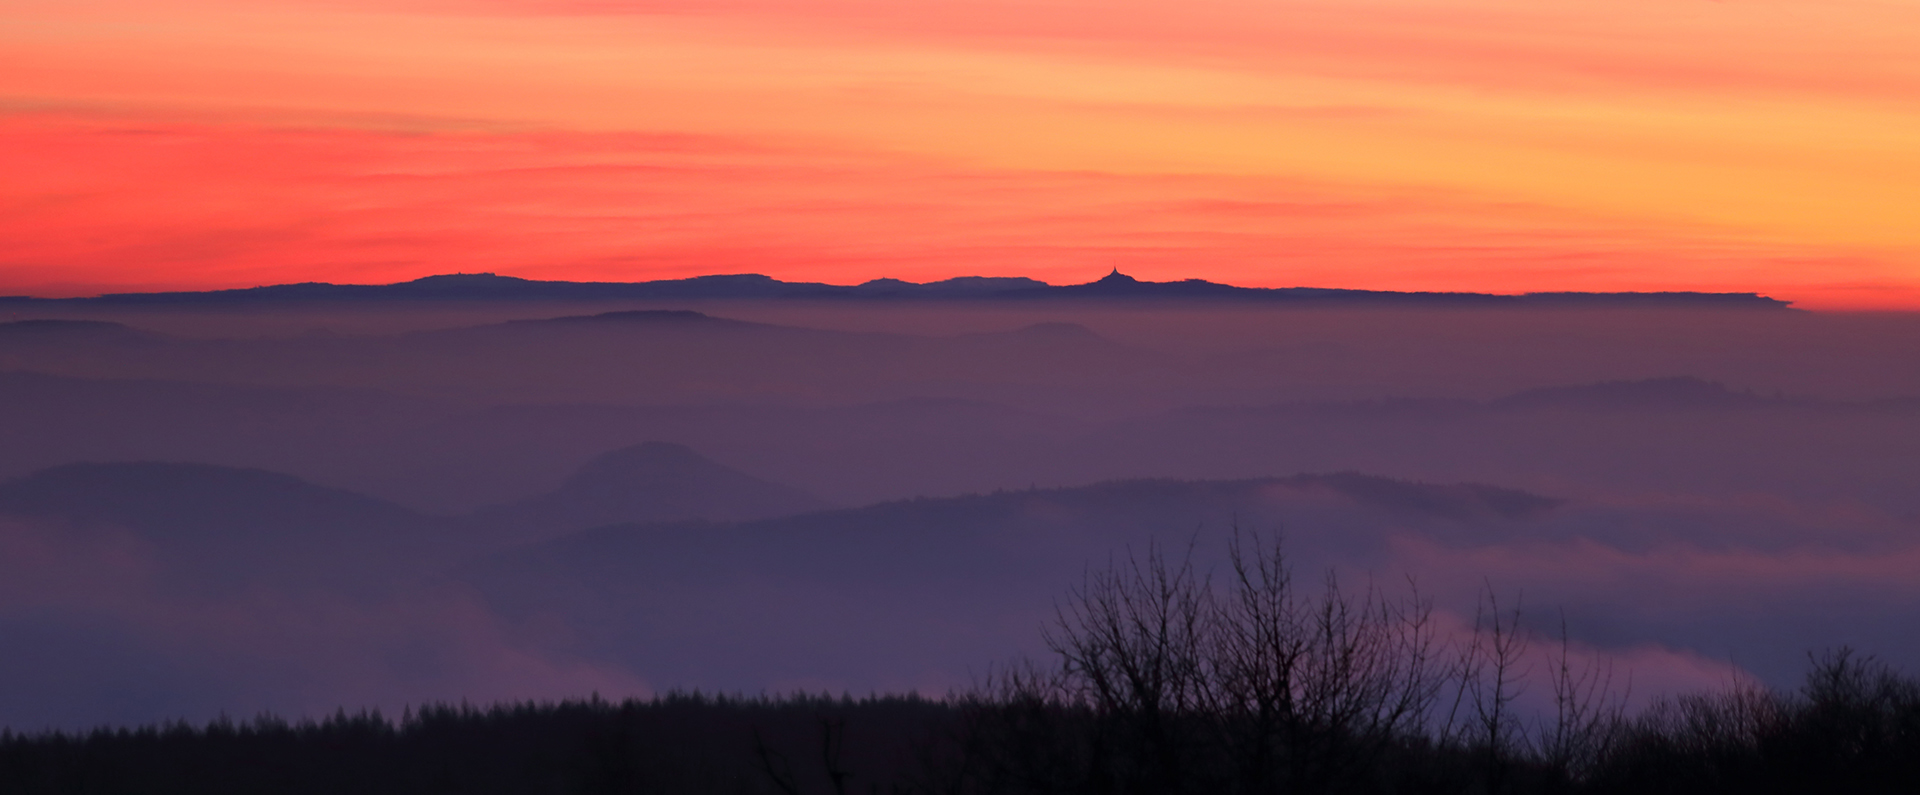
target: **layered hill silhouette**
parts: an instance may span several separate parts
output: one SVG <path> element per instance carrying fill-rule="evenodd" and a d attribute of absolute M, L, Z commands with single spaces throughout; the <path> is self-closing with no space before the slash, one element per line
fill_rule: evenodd
<path fill-rule="evenodd" d="M 463 568 L 461 574 L 521 641 L 703 688 L 887 682 L 937 691 L 967 681 L 948 661 L 968 658 L 975 667 L 1034 650 L 1034 632 L 1049 622 L 1062 591 L 1082 582 L 1088 568 L 1150 554 L 1193 558 L 1198 572 L 1216 578 L 1231 576 L 1223 542 L 1237 530 L 1283 538 L 1305 588 L 1336 566 L 1344 583 L 1405 590 L 1408 575 L 1452 605 L 1469 604 L 1491 570 L 1528 600 L 1562 608 L 1576 627 L 1595 627 L 1595 641 L 1739 650 L 1746 668 L 1772 677 L 1796 670 L 1799 648 L 1836 628 L 1824 579 L 1731 584 L 1717 566 L 1775 554 L 1785 561 L 1912 550 L 1903 522 L 1888 517 L 1842 527 L 1825 518 L 1781 514 L 1766 505 L 1608 504 L 1475 484 L 1440 484 L 1349 473 L 1237 480 L 1135 480 L 902 501 L 747 522 L 691 522 L 600 527 L 493 555 Z M 1847 631 L 1905 651 L 1914 644 L 1896 638 L 1897 617 L 1879 609 L 1848 618 Z M 1673 550 L 1714 563 L 1697 575 L 1665 575 L 1654 563 Z M 1905 597 L 1882 578 L 1858 597 L 1886 607 Z M 1762 597 L 1772 616 L 1765 632 L 1731 617 L 1748 614 Z M 1642 578 L 1634 593 L 1618 594 L 1614 570 Z M 1706 597 L 1696 591 L 1709 581 L 1724 592 Z"/>
<path fill-rule="evenodd" d="M 430 574 L 467 557 L 507 545 L 607 524 L 697 520 L 732 521 L 790 515 L 824 508 L 826 504 L 802 492 L 741 473 L 676 444 L 646 443 L 609 452 L 592 459 L 552 492 L 459 516 L 427 515 L 384 500 L 266 470 L 185 462 L 71 463 L 0 482 L 0 520 L 32 527 L 60 542 L 130 541 L 132 554 L 152 557 L 158 572 L 175 581 L 223 588 L 247 583 L 300 587 Z"/>
<path fill-rule="evenodd" d="M 134 462 L 69 464 L 0 483 L 0 517 L 33 527 L 55 543 L 132 543 L 127 553 L 149 559 L 152 573 L 171 586 L 199 592 L 230 592 L 254 587 L 362 591 L 448 565 L 475 551 L 471 534 L 447 520 L 421 515 L 391 503 L 269 471 L 190 463 Z"/>
<path fill-rule="evenodd" d="M 1284 535 L 1306 588 L 1334 565 L 1343 584 L 1395 589 L 1412 573 L 1454 619 L 1471 621 L 1475 592 L 1489 583 L 1524 596 L 1536 619 L 1564 606 L 1578 643 L 1709 674 L 1731 656 L 1762 677 L 1798 670 L 1800 651 L 1846 641 L 1907 656 L 1920 495 L 1911 458 L 1920 441 L 1916 378 L 1913 318 L 1768 311 L 1638 311 L 1655 298 L 1606 299 L 1607 311 L 1475 311 L 1468 297 L 1335 300 L 1198 283 L 1147 283 L 1114 274 L 1086 286 L 984 281 L 821 287 L 812 299 L 768 278 L 715 279 L 672 287 L 699 298 L 593 298 L 596 289 L 476 276 L 414 282 L 408 298 L 376 285 L 330 300 L 331 285 L 230 296 L 6 304 L 5 318 L 70 317 L 0 325 L 0 642 L 0 724 L 18 715 L 124 720 L 416 703 L 423 698 L 549 697 L 675 688 L 942 691 L 1013 655 L 1040 651 L 1037 631 L 1088 569 L 1153 547 L 1224 573 L 1220 539 L 1234 527 Z"/>
<path fill-rule="evenodd" d="M 1789 303 L 1749 293 L 1653 292 L 1601 293 L 1560 292 L 1513 295 L 1453 292 L 1408 292 L 1321 288 L 1247 288 L 1195 279 L 1161 282 L 1140 281 L 1115 270 L 1106 277 L 1084 284 L 1058 286 L 1021 277 L 961 277 L 924 284 L 888 278 L 847 286 L 808 282 L 787 282 L 756 274 L 721 275 L 633 283 L 541 281 L 484 273 L 439 275 L 387 285 L 292 284 L 197 292 L 124 293 L 77 299 L 0 298 L 13 303 L 57 301 L 115 305 L 218 304 L 393 301 L 624 300 L 709 300 L 774 299 L 805 300 L 1126 300 L 1223 301 L 1318 305 L 1450 306 L 1467 307 L 1674 306 L 1783 309 Z"/>
<path fill-rule="evenodd" d="M 192 463 L 133 462 L 125 463 L 83 463 L 61 466 L 0 483 L 0 512 L 17 516 L 57 518 L 77 525 L 104 525 L 134 529 L 154 541 L 223 544 L 258 534 L 257 527 L 275 527 L 282 536 L 303 534 L 320 529 L 370 524 L 367 535 L 378 535 L 374 527 L 402 524 L 415 518 L 412 513 L 392 504 L 342 490 L 320 487 L 288 475 L 267 471 Z"/>
<path fill-rule="evenodd" d="M 1529 525 L 1552 517 L 1562 504 L 1557 499 L 1491 486 L 1422 484 L 1354 473 L 1227 481 L 1133 480 L 1074 487 L 920 499 L 747 522 L 639 524 L 602 527 L 498 554 L 466 568 L 463 575 L 511 625 L 536 634 L 564 625 L 568 653 L 609 660 L 701 687 L 736 687 L 759 678 L 775 659 L 783 680 L 881 676 L 885 671 L 943 669 L 942 659 L 979 656 L 979 649 L 1013 649 L 1032 633 L 1063 585 L 1077 581 L 1094 556 L 1143 551 L 1155 543 L 1178 549 L 1196 531 L 1215 543 L 1235 525 L 1272 533 L 1283 527 L 1306 561 L 1323 561 L 1332 550 L 1378 550 L 1392 527 L 1410 527 L 1470 534 L 1491 525 Z M 1208 565 L 1218 562 L 1219 545 L 1206 547 Z"/>
<path fill-rule="evenodd" d="M 537 536 L 552 536 L 603 525 L 696 520 L 733 521 L 783 516 L 826 508 L 825 503 L 796 489 L 769 482 L 716 463 L 677 443 L 649 442 L 605 453 L 591 460 L 551 493 L 482 509 L 475 518 L 482 523 Z"/>
<path fill-rule="evenodd" d="M 229 704 L 363 703 L 374 693 L 521 683 L 528 672 L 585 671 L 605 682 L 616 673 L 708 689 L 823 687 L 941 690 L 965 682 L 966 670 L 1030 651 L 1059 594 L 1101 561 L 1155 549 L 1182 556 L 1190 539 L 1200 571 L 1225 572 L 1221 541 L 1236 528 L 1284 537 L 1300 571 L 1310 576 L 1328 566 L 1386 587 L 1433 555 L 1505 555 L 1560 548 L 1611 563 L 1669 547 L 1795 550 L 1817 537 L 1822 556 L 1848 549 L 1847 530 L 1761 510 L 1612 506 L 1475 483 L 1433 483 L 1352 473 L 1223 480 L 1148 479 L 891 501 L 859 508 L 827 510 L 793 490 L 722 467 L 678 445 L 644 444 L 603 454 L 547 495 L 509 503 L 536 542 L 514 544 L 490 531 L 487 516 L 437 517 L 277 473 L 195 464 L 136 463 L 64 465 L 0 485 L 0 630 L 46 641 L 38 655 L 0 663 L 0 701 L 63 715 L 60 704 L 7 690 L 88 661 L 109 661 L 113 676 L 140 683 L 139 671 L 164 671 L 165 710 L 207 715 Z M 1748 638 L 1712 604 L 1686 613 L 1663 601 L 1647 616 L 1617 605 L 1602 617 L 1573 600 L 1570 615 L 1634 642 L 1680 644 L 1701 636 L 1736 647 Z M 1831 618 L 1782 606 L 1766 642 L 1795 652 Z M 1455 599 L 1480 586 L 1477 573 L 1442 566 L 1421 575 Z M 117 720 L 165 718 L 139 705 L 92 699 L 90 712 Z M 53 577 L 24 607 L 7 588 Z M 703 514 L 708 518 L 604 524 L 603 519 Z M 790 509 L 803 513 L 732 521 L 721 517 Z M 83 676 L 58 693 L 75 699 L 87 693 Z M 1879 639 L 1885 628 L 1867 621 L 1854 629 Z M 498 660 L 500 672 L 468 670 Z M 1687 582 L 1648 585 L 1685 591 Z M 298 702 L 284 688 L 302 682 Z"/>
<path fill-rule="evenodd" d="M 191 463 L 139 462 L 66 465 L 0 483 L 0 630 L 37 644 L 35 655 L 0 657 L 0 706 L 14 719 L 153 720 L 246 702 L 304 709 L 336 699 L 360 704 L 378 692 L 435 693 L 525 677 L 524 667 L 616 671 L 736 687 L 822 672 L 843 653 L 866 656 L 843 675 L 860 676 L 902 664 L 947 666 L 1030 634 L 1032 611 L 1096 550 L 1192 524 L 1270 517 L 1274 501 L 1312 512 L 1460 525 L 1528 520 L 1557 511 L 1557 501 L 1486 486 L 1429 486 L 1350 474 L 1234 482 L 1135 481 L 1076 488 L 904 501 L 851 510 L 826 510 L 806 495 L 716 464 L 677 444 L 643 444 L 602 454 L 549 494 L 467 517 L 427 516 L 381 500 L 271 472 Z M 90 695 L 89 686 L 155 688 L 166 697 L 130 702 Z M 514 545 L 494 530 L 508 517 L 547 542 Z M 572 526 L 693 516 L 705 519 L 616 524 L 575 532 Z M 18 587 L 33 587 L 31 605 L 16 604 Z"/>
<path fill-rule="evenodd" d="M 662 440 L 686 445 L 762 478 L 843 506 L 908 496 L 1087 482 L 1136 475 L 1229 479 L 1267 472 L 1360 470 L 1434 479 L 1456 476 L 1527 486 L 1564 478 L 1658 488 L 1765 488 L 1781 494 L 1847 492 L 1904 506 L 1911 502 L 1895 440 L 1920 438 L 1920 400 L 1823 400 L 1749 392 L 1704 379 L 1677 377 L 1534 389 L 1485 400 L 1409 398 L 1199 406 L 1100 420 L 970 398 L 936 396 L 824 405 L 730 402 L 633 405 L 555 401 L 476 405 L 464 398 L 325 386 L 253 386 L 170 379 L 91 378 L 0 371 L 0 478 L 77 461 L 176 460 L 280 471 L 378 496 L 429 513 L 462 513 L 484 506 L 536 500 L 572 475 L 582 463 L 611 449 Z M 1061 367 L 1114 348 L 1078 326 L 1032 328 L 969 340 L 981 356 L 1059 357 Z M 739 519 L 778 513 L 585 514 L 567 522 L 689 518 Z"/>

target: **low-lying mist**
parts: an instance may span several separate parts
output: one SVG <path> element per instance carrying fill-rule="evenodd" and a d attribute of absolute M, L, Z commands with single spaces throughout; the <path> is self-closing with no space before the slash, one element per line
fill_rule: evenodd
<path fill-rule="evenodd" d="M 674 689 L 947 692 L 1006 659 L 1043 652 L 1039 629 L 1088 568 L 1156 545 L 1218 572 L 1234 529 L 1283 535 L 1299 572 L 1398 593 L 1412 580 L 1450 626 L 1467 626 L 1489 588 L 1536 626 L 1631 670 L 1636 700 L 1752 677 L 1791 686 L 1811 651 L 1849 644 L 1911 668 L 1920 536 L 1920 320 L 1912 316 L 1681 309 L 1381 310 L 1179 305 L 864 303 L 466 304 L 356 307 L 7 309 L 0 340 L 0 725 L 29 728 L 403 705 L 428 701 L 644 695 Z"/>

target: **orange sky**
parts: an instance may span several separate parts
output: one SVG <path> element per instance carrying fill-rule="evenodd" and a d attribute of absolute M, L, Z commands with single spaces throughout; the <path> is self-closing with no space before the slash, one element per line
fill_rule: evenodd
<path fill-rule="evenodd" d="M 443 272 L 484 270 L 540 278 L 638 280 L 738 271 L 846 283 L 882 276 L 1027 275 L 1059 283 L 1091 280 L 1116 265 L 1143 279 L 1198 277 L 1249 285 L 1472 290 L 1756 290 L 1818 308 L 1920 308 L 1920 3 L 1852 0 L 900 0 L 0 0 L 0 293 L 83 294 L 109 289 L 198 288 L 295 281 L 386 282 Z"/>

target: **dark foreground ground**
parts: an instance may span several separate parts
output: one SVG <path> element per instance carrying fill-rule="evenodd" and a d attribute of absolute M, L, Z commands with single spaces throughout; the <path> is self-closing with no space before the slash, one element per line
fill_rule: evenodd
<path fill-rule="evenodd" d="M 915 781 L 914 751 L 956 722 L 958 710 L 938 702 L 915 698 L 838 699 L 804 696 L 769 699 L 735 699 L 677 695 L 646 701 L 503 705 L 489 708 L 450 705 L 425 708 L 396 718 L 364 713 L 296 724 L 273 719 L 96 731 L 90 734 L 10 735 L 0 740 L 0 793 L 777 793 L 783 791 L 769 771 L 801 778 L 823 776 L 820 742 L 823 726 L 831 730 L 838 764 L 858 774 L 851 792 L 892 792 Z M 804 781 L 804 791 L 818 791 L 814 782 Z"/>
<path fill-rule="evenodd" d="M 1330 729 L 1307 714 L 1256 731 L 1256 715 L 1199 708 L 1178 712 L 1089 699 L 1073 705 L 1048 696 L 1031 680 L 944 701 L 914 697 L 838 698 L 802 695 L 749 699 L 680 694 L 645 701 L 431 707 L 393 718 L 371 713 L 295 723 L 275 719 L 103 730 L 82 734 L 0 734 L 0 793 L 85 793 L 472 793 L 1196 793 L 1273 792 L 1486 793 L 1908 793 L 1920 791 L 1920 683 L 1855 656 L 1840 653 L 1820 659 L 1799 692 L 1735 691 L 1671 699 L 1632 717 L 1614 715 L 1569 738 L 1548 723 L 1520 725 L 1492 745 L 1474 736 L 1483 726 L 1449 737 L 1421 731 L 1369 737 L 1363 728 Z"/>

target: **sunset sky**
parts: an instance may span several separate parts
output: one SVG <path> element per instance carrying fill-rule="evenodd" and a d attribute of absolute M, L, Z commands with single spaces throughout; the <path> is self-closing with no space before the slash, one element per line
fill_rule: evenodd
<path fill-rule="evenodd" d="M 232 287 L 295 281 L 390 282 L 455 271 L 583 280 L 639 280 L 743 272 L 846 284 L 884 276 L 921 280 L 976 274 L 1086 282 L 1116 266 L 1140 278 L 1410 290 L 1756 290 L 1812 308 L 1920 308 L 1920 2 L 1816 0 L 245 0 L 0 0 L 0 294 L 76 295 L 110 290 Z"/>

